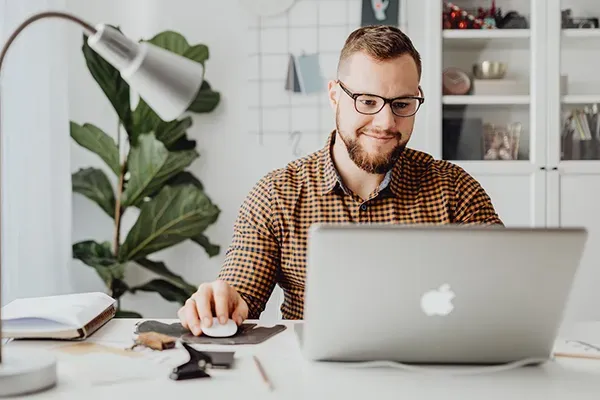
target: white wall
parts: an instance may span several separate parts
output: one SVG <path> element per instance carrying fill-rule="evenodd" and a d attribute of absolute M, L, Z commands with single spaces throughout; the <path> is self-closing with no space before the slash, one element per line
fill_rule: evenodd
<path fill-rule="evenodd" d="M 166 261 L 168 266 L 194 283 L 213 280 L 217 274 L 232 233 L 232 226 L 239 206 L 248 191 L 259 178 L 270 170 L 284 165 L 294 157 L 287 136 L 271 137 L 262 145 L 247 131 L 247 73 L 245 65 L 248 45 L 247 26 L 251 17 L 236 2 L 175 0 L 169 2 L 157 0 L 67 0 L 68 9 L 94 23 L 103 22 L 119 25 L 125 33 L 136 38 L 149 37 L 160 31 L 168 29 L 179 31 L 192 43 L 206 43 L 210 50 L 206 76 L 215 89 L 222 93 L 222 102 L 214 113 L 194 117 L 194 125 L 189 134 L 198 141 L 199 158 L 190 168 L 205 184 L 206 192 L 222 210 L 219 220 L 207 232 L 212 241 L 222 246 L 221 255 L 208 260 L 203 249 L 194 244 L 184 244 L 171 248 L 156 257 Z M 81 37 L 73 27 L 68 50 L 70 118 L 80 123 L 91 122 L 114 135 L 117 121 L 114 112 L 86 68 L 81 52 Z M 73 242 L 90 238 L 98 240 L 112 240 L 111 220 L 94 204 L 82 196 L 74 196 L 73 201 Z M 126 295 L 122 308 L 135 310 L 150 317 L 174 317 L 178 304 L 166 302 L 156 294 L 141 293 L 134 296 Z M 74 260 L 74 279 L 76 290 L 90 290 L 103 289 L 103 285 L 94 271 Z M 104 168 L 100 160 L 95 156 L 73 144 L 71 148 L 72 170 L 91 165 Z M 136 269 L 129 278 L 134 282 L 148 277 Z M 268 313 L 275 315 L 277 298 Z M 315 143 L 313 151 L 323 144 Z M 418 134 L 414 142 L 419 143 Z"/>
<path fill-rule="evenodd" d="M 66 24 L 43 20 L 27 27 L 17 38 L 9 49 L 2 68 L 2 186 L 2 304 L 19 297 L 52 295 L 70 291 L 69 267 L 71 258 L 70 237 L 71 202 L 68 148 L 68 121 L 66 52 L 63 45 L 67 35 Z M 36 0 L 16 1 L 0 0 L 0 43 L 4 44 L 9 35 L 31 14 L 49 9 L 63 9 L 66 0 Z"/>

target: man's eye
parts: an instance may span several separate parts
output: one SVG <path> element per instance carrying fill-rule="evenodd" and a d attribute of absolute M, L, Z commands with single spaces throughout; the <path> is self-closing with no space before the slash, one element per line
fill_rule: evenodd
<path fill-rule="evenodd" d="M 374 100 L 361 100 L 362 104 L 366 105 L 367 106 L 372 106 L 376 105 L 376 101 Z"/>
<path fill-rule="evenodd" d="M 408 107 L 409 105 L 408 103 L 400 102 L 396 102 L 392 105 L 394 105 L 394 108 L 398 109 L 402 109 Z"/>

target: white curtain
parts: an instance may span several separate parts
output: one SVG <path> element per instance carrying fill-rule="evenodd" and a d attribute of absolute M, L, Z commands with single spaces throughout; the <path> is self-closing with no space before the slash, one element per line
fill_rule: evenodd
<path fill-rule="evenodd" d="M 71 196 L 69 136 L 67 55 L 66 51 L 68 22 L 55 19 L 44 19 L 34 23 L 24 30 L 11 47 L 3 66 L 0 84 L 2 143 L 2 269 L 1 273 L 2 305 L 18 297 L 39 296 L 71 292 L 72 287 L 69 271 L 71 263 Z M 10 34 L 21 22 L 35 12 L 46 10 L 65 10 L 65 0 L 0 0 L 0 41 L 3 45 Z"/>

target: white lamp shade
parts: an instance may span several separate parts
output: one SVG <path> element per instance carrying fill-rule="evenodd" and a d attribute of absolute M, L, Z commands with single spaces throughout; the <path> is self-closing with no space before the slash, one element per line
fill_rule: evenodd
<path fill-rule="evenodd" d="M 187 110 L 197 95 L 203 81 L 204 69 L 202 64 L 172 52 L 145 42 L 139 43 L 132 41 L 113 28 L 105 25 L 101 25 L 96 28 L 97 33 L 89 37 L 88 44 L 102 57 L 120 71 L 122 77 L 130 86 L 158 115 L 162 120 L 169 121 L 177 118 Z"/>

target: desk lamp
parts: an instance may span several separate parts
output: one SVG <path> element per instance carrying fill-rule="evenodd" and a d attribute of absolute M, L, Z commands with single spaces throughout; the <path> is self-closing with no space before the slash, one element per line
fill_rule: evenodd
<path fill-rule="evenodd" d="M 203 79 L 204 69 L 202 64 L 148 43 L 138 43 L 126 37 L 118 30 L 108 25 L 100 24 L 94 27 L 75 16 L 61 12 L 48 11 L 35 14 L 19 25 L 9 38 L 0 53 L 0 80 L 2 64 L 8 49 L 15 39 L 29 24 L 44 18 L 59 18 L 74 22 L 81 26 L 88 37 L 88 45 L 119 71 L 122 77 L 139 96 L 165 121 L 172 121 L 186 111 L 200 89 Z M 45 390 L 55 386 L 57 380 L 56 361 L 51 355 L 8 348 L 3 349 L 0 342 L 0 396 L 13 396 Z M 1 177 L 2 161 L 0 152 L 0 207 L 1 205 L 2 181 Z M 2 259 L 1 234 L 0 235 L 0 268 Z M 0 144 L 2 140 L 2 128 L 0 119 Z M 0 228 L 2 218 L 0 208 Z"/>

